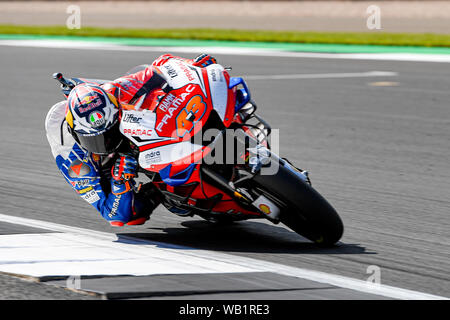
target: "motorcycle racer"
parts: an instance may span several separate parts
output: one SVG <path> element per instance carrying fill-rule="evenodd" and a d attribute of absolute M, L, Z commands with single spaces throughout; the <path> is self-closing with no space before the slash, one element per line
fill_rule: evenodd
<path fill-rule="evenodd" d="M 140 71 L 101 85 L 87 82 L 76 85 L 71 91 L 67 100 L 54 105 L 47 114 L 45 125 L 48 140 L 58 168 L 66 180 L 79 195 L 98 210 L 103 218 L 107 220 L 111 226 L 138 225 L 145 223 L 160 202 L 158 193 L 151 185 L 145 187 L 137 193 L 134 189 L 138 164 L 134 156 L 129 151 L 119 130 L 121 111 L 125 109 L 143 108 L 153 110 L 158 102 L 158 97 L 163 95 L 164 79 L 155 67 L 161 66 L 171 59 L 180 59 L 198 67 L 205 67 L 216 62 L 215 58 L 206 54 L 202 54 L 192 60 L 165 54 L 156 59 L 151 65 Z"/>

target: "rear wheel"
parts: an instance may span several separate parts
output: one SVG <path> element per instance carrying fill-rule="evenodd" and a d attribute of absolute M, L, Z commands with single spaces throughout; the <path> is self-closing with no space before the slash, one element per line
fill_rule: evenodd
<path fill-rule="evenodd" d="M 327 200 L 308 184 L 302 180 L 294 173 L 284 166 L 280 165 L 277 173 L 273 175 L 256 175 L 253 179 L 267 194 L 283 203 L 280 215 L 280 221 L 294 231 L 304 237 L 322 246 L 330 246 L 336 243 L 342 237 L 344 228 L 342 221 L 334 208 L 329 204 Z"/>

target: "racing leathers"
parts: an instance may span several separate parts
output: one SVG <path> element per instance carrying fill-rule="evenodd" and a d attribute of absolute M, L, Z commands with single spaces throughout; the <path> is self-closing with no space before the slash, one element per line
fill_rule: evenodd
<path fill-rule="evenodd" d="M 116 152 L 107 156 L 102 156 L 88 152 L 79 145 L 68 130 L 66 121 L 67 101 L 63 101 L 54 105 L 47 114 L 45 125 L 48 140 L 58 168 L 66 180 L 79 195 L 83 199 L 96 208 L 100 213 L 112 226 L 137 225 L 145 223 L 154 209 L 160 202 L 159 195 L 156 189 L 148 186 L 138 193 L 135 191 L 133 178 L 137 165 L 135 158 L 129 155 L 120 153 L 127 147 L 125 140 Z M 204 53 L 193 60 L 185 59 L 167 54 L 161 56 L 150 65 L 133 74 L 121 77 L 113 81 L 101 85 L 104 90 L 115 96 L 121 109 L 154 109 L 164 93 L 162 90 L 163 80 L 158 71 L 155 67 L 161 66 L 170 59 L 180 59 L 199 67 L 204 67 L 217 61 L 212 57 Z"/>

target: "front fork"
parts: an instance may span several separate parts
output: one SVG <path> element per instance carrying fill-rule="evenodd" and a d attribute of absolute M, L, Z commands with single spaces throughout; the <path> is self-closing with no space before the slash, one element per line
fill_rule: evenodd
<path fill-rule="evenodd" d="M 241 164 L 236 164 L 235 168 L 239 173 L 237 179 L 231 179 L 234 181 L 229 181 L 220 174 L 209 168 L 205 167 L 202 171 L 214 181 L 214 183 L 227 193 L 238 202 L 255 209 L 271 221 L 276 223 L 279 221 L 279 217 L 281 210 L 280 205 L 270 199 L 270 195 L 265 195 L 259 192 L 252 187 L 252 183 L 247 184 L 255 175 L 266 174 L 276 174 L 278 170 L 279 166 L 284 166 L 295 174 L 298 178 L 310 185 L 309 177 L 307 172 L 297 168 L 287 160 L 280 158 L 267 147 L 261 144 L 260 140 L 248 134 L 242 130 L 242 132 L 235 132 L 234 137 L 237 149 L 244 152 L 243 157 L 237 154 L 240 159 L 245 159 L 245 163 Z M 264 171 L 268 166 L 271 169 Z M 221 135 L 222 140 L 224 135 Z M 223 146 L 223 143 L 218 144 Z"/>
<path fill-rule="evenodd" d="M 310 185 L 309 173 L 296 167 L 288 160 L 284 158 L 280 158 L 275 154 L 270 151 L 270 145 L 268 141 L 268 137 L 271 132 L 271 128 L 269 124 L 255 113 L 257 107 L 254 101 L 252 100 L 241 108 L 238 113 L 242 122 L 243 129 L 245 127 L 245 132 L 257 141 L 256 147 L 248 151 L 253 151 L 253 155 L 249 160 L 249 165 L 253 173 L 259 172 L 261 168 L 269 164 L 271 158 L 275 159 L 279 163 L 283 165 L 293 172 L 302 180 Z"/>
<path fill-rule="evenodd" d="M 238 152 L 235 156 L 246 161 L 244 164 L 236 164 L 234 167 L 244 175 L 230 181 L 212 169 L 207 167 L 203 167 L 202 171 L 219 187 L 223 190 L 239 203 L 251 208 L 256 209 L 272 222 L 277 223 L 281 212 L 280 205 L 276 204 L 273 200 L 269 199 L 270 195 L 266 195 L 259 193 L 252 188 L 251 184 L 246 187 L 246 182 L 252 179 L 255 175 L 264 174 L 276 174 L 278 166 L 284 166 L 295 174 L 298 178 L 311 185 L 308 172 L 297 168 L 286 159 L 279 158 L 276 154 L 271 151 L 268 137 L 271 133 L 271 129 L 269 124 L 255 113 L 257 106 L 252 100 L 240 109 L 236 115 L 236 125 L 234 133 L 234 138 Z M 222 132 L 214 142 L 214 146 L 223 146 L 224 132 Z M 275 164 L 275 171 L 270 168 L 269 172 L 264 169 Z M 241 150 L 244 154 L 240 154 Z"/>
<path fill-rule="evenodd" d="M 280 158 L 274 153 L 267 148 L 259 144 L 254 148 L 248 148 L 251 152 L 249 157 L 248 164 L 250 170 L 253 175 L 262 174 L 262 169 L 265 167 L 275 163 L 278 166 L 283 166 L 295 174 L 300 179 L 311 186 L 309 175 L 307 171 L 297 168 L 286 159 Z M 270 220 L 279 221 L 280 207 L 272 201 L 263 195 L 260 195 L 252 204 L 261 212 L 265 214 Z"/>

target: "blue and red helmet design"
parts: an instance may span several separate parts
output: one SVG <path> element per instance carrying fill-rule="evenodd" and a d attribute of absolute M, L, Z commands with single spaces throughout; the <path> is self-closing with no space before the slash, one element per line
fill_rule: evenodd
<path fill-rule="evenodd" d="M 101 133 L 108 129 L 117 122 L 118 118 L 119 108 L 117 100 L 114 97 L 99 86 L 87 83 L 79 84 L 73 89 L 68 97 L 68 110 L 66 119 L 72 129 L 79 134 L 92 135 Z"/>

